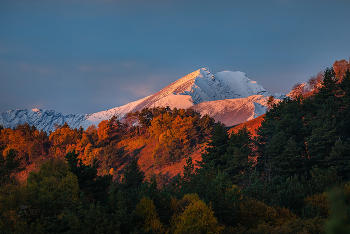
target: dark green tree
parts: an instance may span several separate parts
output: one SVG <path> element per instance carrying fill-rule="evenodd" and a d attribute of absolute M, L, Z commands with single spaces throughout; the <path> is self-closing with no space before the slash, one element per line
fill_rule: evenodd
<path fill-rule="evenodd" d="M 78 158 L 78 154 L 73 151 L 71 152 L 66 154 L 66 160 L 70 167 L 70 171 L 76 175 L 78 179 L 79 187 L 90 200 L 91 201 L 98 201 L 102 203 L 102 204 L 106 204 L 108 198 L 107 194 L 107 190 L 112 182 L 112 175 L 98 176 L 97 173 L 98 163 L 96 159 L 94 161 L 92 165 L 86 165 Z"/>
<path fill-rule="evenodd" d="M 221 156 L 222 167 L 221 165 L 222 171 L 227 172 L 231 179 L 234 184 L 238 184 L 243 185 L 249 177 L 251 166 L 252 168 L 254 158 L 253 151 L 253 145 L 250 133 L 245 126 L 236 133 L 232 133 L 230 137 L 228 142 L 228 146 L 225 154 Z"/>
<path fill-rule="evenodd" d="M 320 103 L 321 102 L 331 97 L 335 97 L 338 91 L 338 86 L 337 82 L 338 80 L 335 76 L 334 70 L 331 68 L 327 68 L 324 73 L 324 77 L 322 83 L 321 81 L 322 86 L 319 90 L 319 91 L 315 97 L 316 101 Z"/>
<path fill-rule="evenodd" d="M 141 186 L 145 178 L 144 172 L 141 170 L 137 162 L 137 160 L 138 159 L 134 158 L 129 165 L 128 165 L 123 173 L 122 184 L 123 189 L 129 190 L 127 189 L 133 189 L 137 188 Z"/>
<path fill-rule="evenodd" d="M 61 213 L 64 208 L 69 208 L 73 207 L 79 203 L 79 189 L 77 177 L 69 170 L 69 167 L 65 161 L 58 159 L 50 159 L 41 165 L 39 172 L 31 171 L 27 180 L 27 188 L 29 195 L 29 199 L 31 208 L 40 210 L 35 214 L 37 215 L 52 216 L 53 214 L 57 215 Z"/>
<path fill-rule="evenodd" d="M 4 157 L 2 153 L 0 153 L 0 187 L 1 187 L 9 183 L 15 183 L 16 180 L 14 179 L 13 174 L 14 172 L 18 172 L 24 169 L 20 167 L 20 159 L 16 158 L 16 156 L 15 151 L 11 149 L 7 153 L 5 157 Z"/>
<path fill-rule="evenodd" d="M 202 154 L 202 160 L 201 165 L 202 167 L 211 168 L 216 168 L 221 165 L 227 163 L 221 161 L 221 156 L 223 156 L 226 152 L 228 145 L 229 136 L 227 132 L 227 129 L 220 123 L 219 123 L 214 126 L 213 134 L 210 140 L 206 149 L 206 153 Z"/>

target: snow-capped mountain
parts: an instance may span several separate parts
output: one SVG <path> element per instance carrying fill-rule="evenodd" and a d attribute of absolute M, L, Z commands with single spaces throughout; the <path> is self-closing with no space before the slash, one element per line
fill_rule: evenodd
<path fill-rule="evenodd" d="M 30 110 L 31 109 L 20 109 L 16 110 L 11 110 L 0 114 L 0 124 L 5 128 L 13 128 L 17 125 L 27 123 L 32 126 L 33 124 L 37 129 L 41 129 L 47 132 L 55 130 L 55 125 L 63 125 L 66 121 L 70 127 L 75 128 L 79 128 L 81 123 L 85 122 L 88 115 L 84 114 L 77 114 L 63 115 L 62 113 L 51 110 L 34 109 Z"/>
<path fill-rule="evenodd" d="M 129 112 L 139 111 L 146 107 L 167 106 L 171 108 L 192 108 L 202 114 L 207 114 L 216 120 L 224 123 L 228 126 L 234 125 L 256 117 L 266 112 L 267 100 L 271 94 L 260 84 L 247 78 L 243 72 L 224 71 L 213 74 L 209 68 L 202 68 L 183 77 L 154 94 L 134 102 L 108 110 L 91 114 L 79 115 L 62 115 L 61 113 L 50 110 L 32 109 L 34 110 L 14 110 L 2 113 L 0 116 L 0 124 L 4 127 L 14 127 L 19 124 L 28 123 L 46 131 L 53 131 L 56 124 L 63 125 L 66 121 L 70 127 L 75 128 L 81 126 L 85 129 L 92 124 L 96 125 L 103 120 L 116 116 L 121 119 Z M 275 99 L 282 99 L 286 95 L 278 93 L 274 95 Z"/>

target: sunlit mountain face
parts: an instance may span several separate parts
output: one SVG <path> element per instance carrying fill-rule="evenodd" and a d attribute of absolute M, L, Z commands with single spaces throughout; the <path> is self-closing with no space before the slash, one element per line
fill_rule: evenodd
<path fill-rule="evenodd" d="M 243 72 L 224 71 L 216 73 L 212 73 L 209 68 L 202 68 L 183 77 L 162 89 L 158 92 L 139 100 L 122 106 L 99 112 L 90 114 L 72 115 L 64 115 L 58 112 L 51 110 L 34 109 L 12 110 L 1 114 L 0 119 L 0 124 L 7 128 L 8 127 L 12 128 L 19 124 L 27 123 L 45 131 L 53 131 L 56 125 L 62 125 L 66 122 L 71 128 L 77 128 L 81 126 L 85 129 L 93 124 L 96 125 L 103 120 L 109 119 L 115 116 L 122 121 L 128 112 L 139 111 L 147 107 L 166 107 L 182 109 L 192 108 L 203 115 L 207 114 L 215 119 L 229 126 L 235 125 L 257 117 L 265 113 L 267 109 L 267 102 L 269 97 L 273 96 L 276 102 L 284 98 L 285 94 L 277 93 L 273 95 L 260 84 L 247 78 Z"/>

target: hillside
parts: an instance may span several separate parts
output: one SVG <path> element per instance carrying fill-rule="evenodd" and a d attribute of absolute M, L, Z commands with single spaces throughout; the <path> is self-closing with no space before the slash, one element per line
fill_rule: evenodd
<path fill-rule="evenodd" d="M 243 129 L 243 127 L 246 127 L 248 131 L 252 134 L 253 137 L 258 135 L 257 134 L 258 128 L 260 127 L 262 122 L 264 121 L 265 115 L 265 114 L 262 115 L 256 118 L 242 123 L 233 127 L 228 130 L 229 134 L 236 133 L 234 134 L 238 133 L 239 130 Z"/>

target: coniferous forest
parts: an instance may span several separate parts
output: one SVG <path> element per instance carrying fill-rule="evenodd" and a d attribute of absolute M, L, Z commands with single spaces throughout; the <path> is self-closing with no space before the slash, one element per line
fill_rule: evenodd
<path fill-rule="evenodd" d="M 58 126 L 54 132 L 46 133 L 26 124 L 18 126 L 14 129 L 0 128 L 0 233 L 172 233 L 236 233 L 240 234 L 281 233 L 317 234 L 350 233 L 350 75 L 348 62 L 342 59 L 316 77 L 310 78 L 307 87 L 297 84 L 293 97 L 271 105 L 256 133 L 252 133 L 245 126 L 236 131 L 229 131 L 227 127 L 207 116 L 202 116 L 190 109 L 151 108 L 129 114 L 122 123 L 116 117 L 102 122 L 97 126 L 92 126 L 87 129 L 71 129 L 68 125 Z M 156 174 L 158 168 L 171 167 L 182 160 L 187 160 L 182 172 L 175 177 Z M 153 173 L 144 172 L 138 160 L 140 151 L 147 151 Z M 206 147 L 198 162 L 191 157 L 198 147 Z"/>

